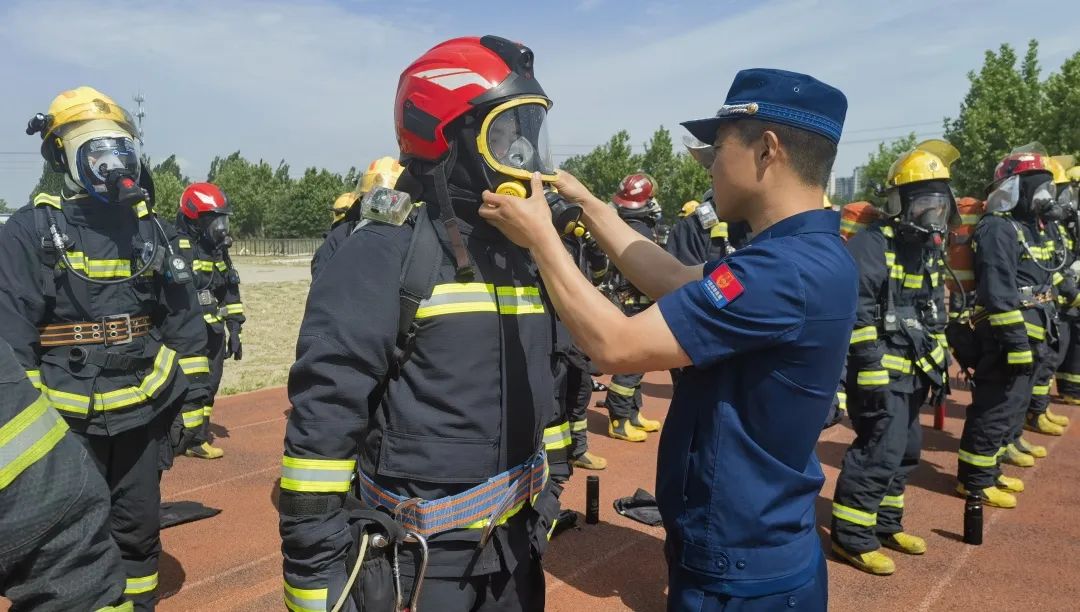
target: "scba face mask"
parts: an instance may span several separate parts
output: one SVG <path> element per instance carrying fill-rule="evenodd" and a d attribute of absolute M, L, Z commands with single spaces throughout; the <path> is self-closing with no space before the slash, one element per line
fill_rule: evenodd
<path fill-rule="evenodd" d="M 77 179 L 87 192 L 102 200 L 114 200 L 110 195 L 110 184 L 124 178 L 136 179 L 140 172 L 139 150 L 134 140 L 129 137 L 99 137 L 87 141 L 80 146 L 77 153 L 75 167 Z"/>
<path fill-rule="evenodd" d="M 216 248 L 228 248 L 232 243 L 229 220 L 228 216 L 223 214 L 210 215 L 210 221 L 205 223 L 203 230 L 203 234 L 209 244 Z"/>

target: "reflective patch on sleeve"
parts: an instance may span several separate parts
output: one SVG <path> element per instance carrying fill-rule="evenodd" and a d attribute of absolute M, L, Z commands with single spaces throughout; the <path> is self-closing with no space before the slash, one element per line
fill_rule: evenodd
<path fill-rule="evenodd" d="M 744 293 L 744 287 L 735 276 L 727 264 L 721 264 L 711 274 L 701 281 L 701 285 L 706 295 L 713 304 L 719 309 L 725 308 L 730 303 Z"/>

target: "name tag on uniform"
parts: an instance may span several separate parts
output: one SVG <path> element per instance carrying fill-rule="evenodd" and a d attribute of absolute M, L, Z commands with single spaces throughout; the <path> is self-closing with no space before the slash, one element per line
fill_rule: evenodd
<path fill-rule="evenodd" d="M 198 301 L 200 305 L 205 306 L 211 305 L 215 303 L 213 296 L 210 290 L 204 290 L 198 290 L 197 295 Z"/>
<path fill-rule="evenodd" d="M 718 267 L 701 282 L 706 295 L 715 306 L 720 310 L 736 299 L 744 292 L 744 287 L 735 276 L 727 264 L 723 264 Z"/>

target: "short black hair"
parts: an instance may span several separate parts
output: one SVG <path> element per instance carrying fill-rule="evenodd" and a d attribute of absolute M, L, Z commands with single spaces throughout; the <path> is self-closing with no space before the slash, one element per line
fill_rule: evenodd
<path fill-rule="evenodd" d="M 771 131 L 776 134 L 786 152 L 793 170 L 805 184 L 816 187 L 827 188 L 832 169 L 837 153 L 837 145 L 829 139 L 816 133 L 786 125 L 755 119 L 742 119 L 731 122 L 733 130 L 743 144 L 749 144 L 761 138 L 765 131 Z"/>

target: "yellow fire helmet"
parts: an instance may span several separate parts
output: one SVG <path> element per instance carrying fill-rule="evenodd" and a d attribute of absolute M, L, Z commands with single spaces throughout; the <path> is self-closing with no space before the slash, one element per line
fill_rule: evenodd
<path fill-rule="evenodd" d="M 904 185 L 933 180 L 951 180 L 950 167 L 961 155 L 953 145 L 943 140 L 933 139 L 921 142 L 912 150 L 900 156 L 890 167 L 887 177 L 887 199 L 883 210 L 887 216 L 892 217 L 899 215 L 902 209 L 899 187 Z"/>
<path fill-rule="evenodd" d="M 345 216 L 352 207 L 359 199 L 355 192 L 346 192 L 339 195 L 335 200 L 332 206 L 333 220 L 335 224 L 343 220 Z"/>
<path fill-rule="evenodd" d="M 698 201 L 694 200 L 690 200 L 683 205 L 680 212 L 680 217 L 686 217 L 695 212 L 700 205 Z"/>
<path fill-rule="evenodd" d="M 369 191 L 376 187 L 393 188 L 405 168 L 395 159 L 388 156 L 373 160 L 357 185 L 356 194 L 361 197 Z"/>
<path fill-rule="evenodd" d="M 83 144 L 93 138 L 134 138 L 138 131 L 130 114 L 111 98 L 91 87 L 82 86 L 62 92 L 52 101 L 38 128 L 43 139 L 42 154 L 56 172 L 74 171 L 68 162 L 76 159 L 76 153 Z"/>
<path fill-rule="evenodd" d="M 1050 157 L 1049 156 L 1048 163 L 1049 168 L 1053 175 L 1053 183 L 1058 185 L 1071 182 L 1066 169 L 1075 166 L 1075 158 L 1071 155 L 1059 155 Z"/>

